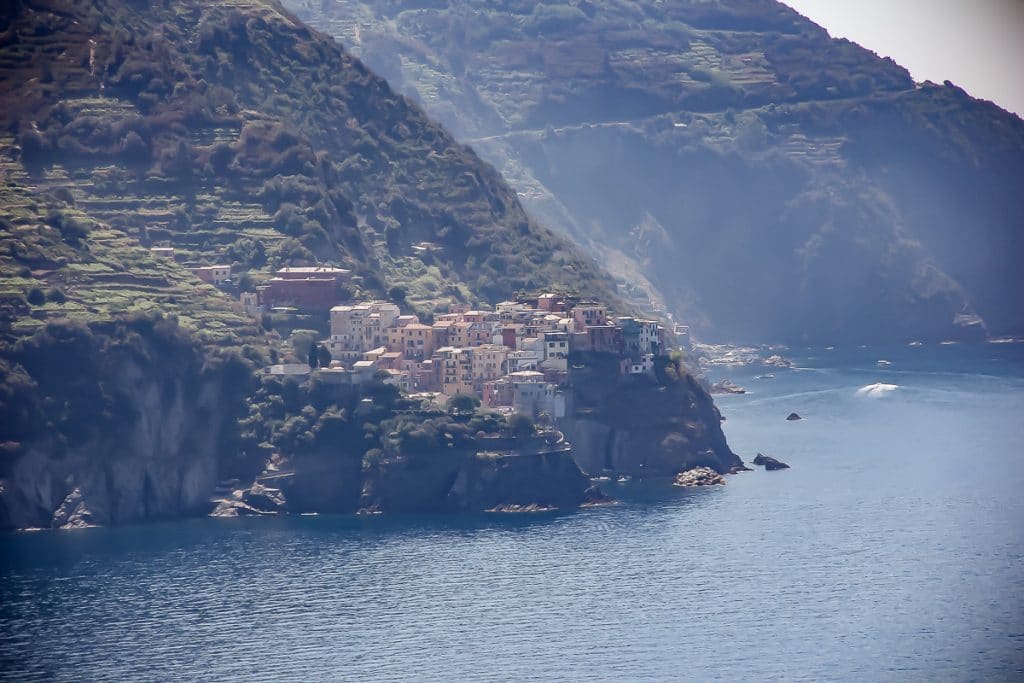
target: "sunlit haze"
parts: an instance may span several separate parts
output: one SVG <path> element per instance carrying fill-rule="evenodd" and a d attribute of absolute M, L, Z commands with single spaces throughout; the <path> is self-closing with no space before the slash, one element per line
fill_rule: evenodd
<path fill-rule="evenodd" d="M 835 37 L 844 37 L 884 56 L 890 57 L 908 69 L 917 81 L 929 80 L 939 83 L 949 80 L 968 91 L 973 96 L 990 100 L 1019 115 L 1024 114 L 1024 82 L 1019 69 L 1024 62 L 1024 0 L 859 0 L 855 2 L 837 2 L 833 0 L 785 0 L 787 4 L 825 28 Z"/>

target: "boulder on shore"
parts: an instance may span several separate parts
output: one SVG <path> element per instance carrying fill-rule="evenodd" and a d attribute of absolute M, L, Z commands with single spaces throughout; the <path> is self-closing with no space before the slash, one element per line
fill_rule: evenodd
<path fill-rule="evenodd" d="M 780 461 L 773 457 L 758 453 L 754 459 L 752 464 L 764 466 L 767 471 L 786 469 L 790 467 L 788 464 Z"/>
<path fill-rule="evenodd" d="M 804 419 L 800 416 L 800 415 L 795 412 L 791 412 L 787 417 L 787 421 L 796 421 Z"/>
<path fill-rule="evenodd" d="M 708 467 L 697 467 L 692 469 L 678 473 L 674 482 L 674 486 L 687 487 L 718 485 L 725 485 L 725 478 L 714 470 Z"/>

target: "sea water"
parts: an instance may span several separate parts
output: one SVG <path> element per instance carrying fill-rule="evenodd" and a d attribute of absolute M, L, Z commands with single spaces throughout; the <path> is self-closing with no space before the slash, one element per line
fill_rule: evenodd
<path fill-rule="evenodd" d="M 711 372 L 747 387 L 747 395 L 718 397 L 731 447 L 749 462 L 759 450 L 791 464 L 790 470 L 733 475 L 726 486 L 687 491 L 651 481 L 606 486 L 621 505 L 557 514 L 456 517 L 294 517 L 224 520 L 207 519 L 78 531 L 19 533 L 0 536 L 0 678 L 16 680 L 413 680 L 1022 680 L 1024 664 L 1024 345 L 789 350 L 799 369 L 733 368 Z M 876 383 L 895 387 L 877 392 L 857 391 Z M 786 422 L 791 411 L 806 419 Z"/>

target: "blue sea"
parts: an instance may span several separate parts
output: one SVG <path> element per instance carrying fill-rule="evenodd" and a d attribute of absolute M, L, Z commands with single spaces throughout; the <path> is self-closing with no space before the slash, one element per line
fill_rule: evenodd
<path fill-rule="evenodd" d="M 15 680 L 463 681 L 892 680 L 1024 680 L 1024 350 L 1016 343 L 883 349 L 789 350 L 798 370 L 715 369 L 712 379 L 730 378 L 750 393 L 718 398 L 731 446 L 749 462 L 759 450 L 791 464 L 790 470 L 730 476 L 726 486 L 690 491 L 652 483 L 608 484 L 621 505 L 559 514 L 462 517 L 304 517 L 187 521 L 69 532 L 18 533 L 0 536 L 0 678 Z M 793 410 L 806 419 L 786 422 Z"/>

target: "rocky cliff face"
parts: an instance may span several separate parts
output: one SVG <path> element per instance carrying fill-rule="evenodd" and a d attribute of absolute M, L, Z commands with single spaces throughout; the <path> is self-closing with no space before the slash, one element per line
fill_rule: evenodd
<path fill-rule="evenodd" d="M 513 454 L 498 456 L 477 454 L 449 459 L 438 453 L 437 459 L 448 460 L 447 466 L 435 468 L 432 462 L 425 472 L 422 462 L 382 468 L 372 474 L 363 491 L 363 509 L 408 512 L 463 512 L 571 509 L 600 498 L 574 461 L 569 450 L 555 452 Z"/>
<path fill-rule="evenodd" d="M 190 515 L 204 512 L 219 477 L 240 467 L 227 455 L 248 370 L 233 363 L 206 363 L 194 347 L 173 337 L 124 329 L 111 332 L 112 336 L 83 327 L 56 329 L 52 325 L 46 333 L 19 347 L 5 373 L 6 387 L 12 386 L 11 375 L 33 394 L 20 397 L 24 411 L 17 425 L 5 426 L 4 459 L 0 473 L 0 528 L 81 526 Z"/>
<path fill-rule="evenodd" d="M 694 467 L 705 466 L 723 474 L 744 464 L 730 449 L 720 426 L 721 417 L 710 396 L 680 364 L 665 359 L 656 379 L 646 376 L 618 376 L 617 359 L 603 354 L 575 354 L 571 359 L 572 413 L 558 424 L 574 447 L 574 456 L 581 469 L 591 476 L 604 473 L 642 477 L 670 477 Z"/>
<path fill-rule="evenodd" d="M 353 513 L 427 513 L 504 512 L 572 509 L 589 502 L 602 502 L 604 498 L 577 466 L 566 443 L 552 449 L 523 449 L 499 454 L 482 452 L 475 448 L 442 449 L 412 453 L 395 452 L 363 462 L 340 451 L 329 455 L 304 456 L 278 463 L 279 471 L 264 473 L 253 486 L 241 489 L 219 502 L 213 513 L 218 516 L 233 516 L 239 514 L 322 512 Z"/>

